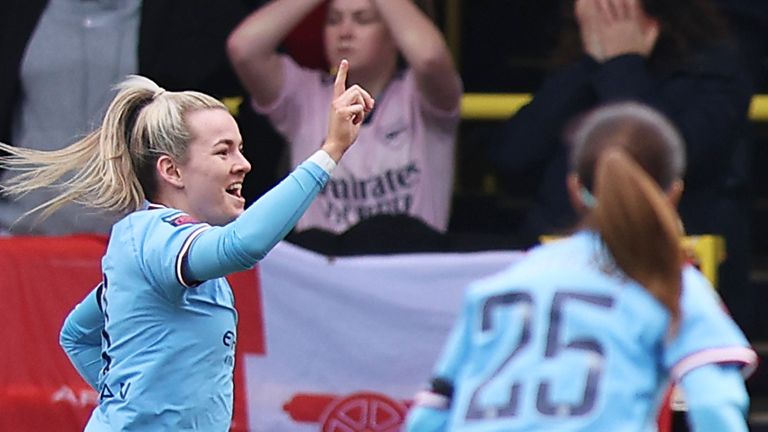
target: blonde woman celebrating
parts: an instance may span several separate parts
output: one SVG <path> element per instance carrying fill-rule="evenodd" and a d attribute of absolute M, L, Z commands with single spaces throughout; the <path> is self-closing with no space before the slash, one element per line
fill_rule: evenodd
<path fill-rule="evenodd" d="M 38 209 L 48 215 L 66 202 L 76 202 L 129 214 L 113 226 L 107 251 L 102 261 L 103 281 L 68 316 L 61 333 L 61 343 L 76 369 L 99 393 L 99 402 L 86 427 L 86 431 L 181 430 L 228 431 L 232 419 L 234 351 L 237 335 L 233 293 L 223 276 L 253 266 L 288 232 L 326 182 L 335 165 L 355 140 L 365 115 L 373 108 L 373 98 L 359 86 L 344 88 L 349 63 L 342 60 L 334 86 L 327 137 L 321 147 L 285 179 L 246 210 L 240 188 L 251 166 L 241 153 L 242 141 L 235 121 L 221 102 L 199 92 L 166 92 L 145 77 L 131 77 L 122 83 L 99 128 L 82 140 L 58 151 L 42 152 L 2 146 L 10 155 L 0 159 L 3 168 L 22 171 L 2 192 L 13 196 L 51 185 L 68 172 L 74 175 L 60 186 L 61 194 Z"/>

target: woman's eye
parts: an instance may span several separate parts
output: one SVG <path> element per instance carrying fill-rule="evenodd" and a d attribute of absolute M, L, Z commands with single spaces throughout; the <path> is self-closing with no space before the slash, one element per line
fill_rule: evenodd
<path fill-rule="evenodd" d="M 361 12 L 363 13 L 358 13 L 354 15 L 355 20 L 358 24 L 363 25 L 370 24 L 378 21 L 378 15 L 372 12 Z"/>
<path fill-rule="evenodd" d="M 326 18 L 326 24 L 329 25 L 335 25 L 341 22 L 341 18 L 339 14 L 330 13 Z"/>

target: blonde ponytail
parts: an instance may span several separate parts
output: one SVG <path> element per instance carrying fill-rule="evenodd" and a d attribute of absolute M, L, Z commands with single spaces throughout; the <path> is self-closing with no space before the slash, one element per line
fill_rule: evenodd
<path fill-rule="evenodd" d="M 186 156 L 187 143 L 191 138 L 183 118 L 186 112 L 206 108 L 227 109 L 220 101 L 198 92 L 167 92 L 149 79 L 139 76 L 132 76 L 118 85 L 118 92 L 108 108 L 101 126 L 84 138 L 62 149 L 51 151 L 41 151 L 14 147 L 0 143 L 0 150 L 7 152 L 7 156 L 0 157 L 0 168 L 19 173 L 0 187 L 0 192 L 9 196 L 20 196 L 40 188 L 52 188 L 60 192 L 58 196 L 28 211 L 25 215 L 39 211 L 43 219 L 70 201 L 94 208 L 123 213 L 138 210 L 155 191 L 154 163 L 161 154 L 167 154 L 182 162 Z"/>

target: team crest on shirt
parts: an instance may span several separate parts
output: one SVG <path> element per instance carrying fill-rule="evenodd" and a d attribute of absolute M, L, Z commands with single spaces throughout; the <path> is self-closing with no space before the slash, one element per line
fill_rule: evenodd
<path fill-rule="evenodd" d="M 172 225 L 176 227 L 183 225 L 190 224 L 196 224 L 201 222 L 191 216 L 184 213 L 180 213 L 174 215 L 168 216 L 163 218 L 163 221 Z"/>

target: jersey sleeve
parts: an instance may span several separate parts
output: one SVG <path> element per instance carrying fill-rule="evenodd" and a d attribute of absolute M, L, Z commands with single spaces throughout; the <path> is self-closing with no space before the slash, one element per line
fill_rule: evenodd
<path fill-rule="evenodd" d="M 405 427 L 405 432 L 440 432 L 445 431 L 449 418 L 450 413 L 446 410 L 441 410 L 428 407 L 429 406 L 416 405 L 408 411 Z"/>
<path fill-rule="evenodd" d="M 453 383 L 461 368 L 465 361 L 465 357 L 469 354 L 471 333 L 469 326 L 471 309 L 470 305 L 465 300 L 465 304 L 452 330 L 434 369 L 434 377 Z"/>
<path fill-rule="evenodd" d="M 179 297 L 184 289 L 195 285 L 197 281 L 185 278 L 186 257 L 191 246 L 197 237 L 212 228 L 209 224 L 199 222 L 187 214 L 176 209 L 161 209 L 141 212 L 131 220 L 131 236 L 135 243 L 135 250 L 141 270 L 152 286 L 159 290 L 168 300 L 173 300 Z"/>
<path fill-rule="evenodd" d="M 307 107 L 307 99 L 319 97 L 321 79 L 321 74 L 314 70 L 303 68 L 299 65 L 288 55 L 281 55 L 283 74 L 283 85 L 277 99 L 269 105 L 263 106 L 256 103 L 255 98 L 250 101 L 255 112 L 266 115 L 277 130 L 284 136 L 292 140 L 296 131 L 300 129 L 301 124 L 304 120 L 305 111 Z M 307 113 L 307 115 L 325 115 L 322 113 Z M 330 104 L 330 98 L 327 103 Z"/>
<path fill-rule="evenodd" d="M 237 219 L 223 227 L 216 227 L 201 233 L 190 241 L 191 251 L 182 251 L 182 279 L 202 281 L 224 276 L 233 272 L 250 268 L 265 256 L 295 225 L 312 201 L 329 179 L 329 172 L 335 164 L 325 151 L 318 151 L 295 170 L 285 179 L 255 202 Z"/>
<path fill-rule="evenodd" d="M 197 221 L 181 211 L 168 209 L 148 211 L 134 218 L 132 230 L 142 270 L 153 286 L 160 288 L 169 299 L 176 299 L 185 288 L 191 288 L 204 281 L 213 279 L 252 267 L 272 249 L 292 228 L 328 180 L 330 171 L 334 164 L 324 151 L 318 151 L 280 183 L 254 203 L 234 221 L 224 226 L 213 227 Z"/>
<path fill-rule="evenodd" d="M 443 110 L 432 105 L 419 90 L 417 80 L 415 75 L 411 69 L 407 69 L 405 76 L 406 91 L 415 95 L 418 107 L 424 117 L 436 126 L 453 133 L 456 125 L 460 122 L 461 108 L 461 96 L 463 92 L 458 93 L 453 109 L 447 110 Z M 457 75 L 455 78 L 463 88 L 461 82 L 461 78 Z"/>
<path fill-rule="evenodd" d="M 669 369 L 672 380 L 678 381 L 689 372 L 699 367 L 710 364 L 736 364 L 744 367 L 747 374 L 751 372 L 757 361 L 757 356 L 750 347 L 746 337 L 727 313 L 717 294 L 704 276 L 692 268 L 687 268 L 684 273 L 683 289 L 681 297 L 681 322 L 677 334 L 665 348 L 663 356 L 664 366 Z"/>
<path fill-rule="evenodd" d="M 101 351 L 101 332 L 104 328 L 104 317 L 98 303 L 98 298 L 102 285 L 100 284 L 91 291 L 70 313 L 65 320 L 60 333 L 60 345 L 79 374 L 92 388 L 97 389 L 100 370 L 102 366 Z"/>
<path fill-rule="evenodd" d="M 465 300 L 463 308 L 450 334 L 433 371 L 433 376 L 428 388 L 421 391 L 415 395 L 411 412 L 408 418 L 406 431 L 440 431 L 444 429 L 448 420 L 453 400 L 454 384 L 465 362 L 465 357 L 469 354 L 471 333 L 469 328 L 471 305 Z"/>
<path fill-rule="evenodd" d="M 687 417 L 693 431 L 715 431 L 744 432 L 749 430 L 746 419 L 749 398 L 740 368 L 736 365 L 707 364 L 691 371 L 682 377 L 682 386 L 684 391 L 687 408 Z"/>

